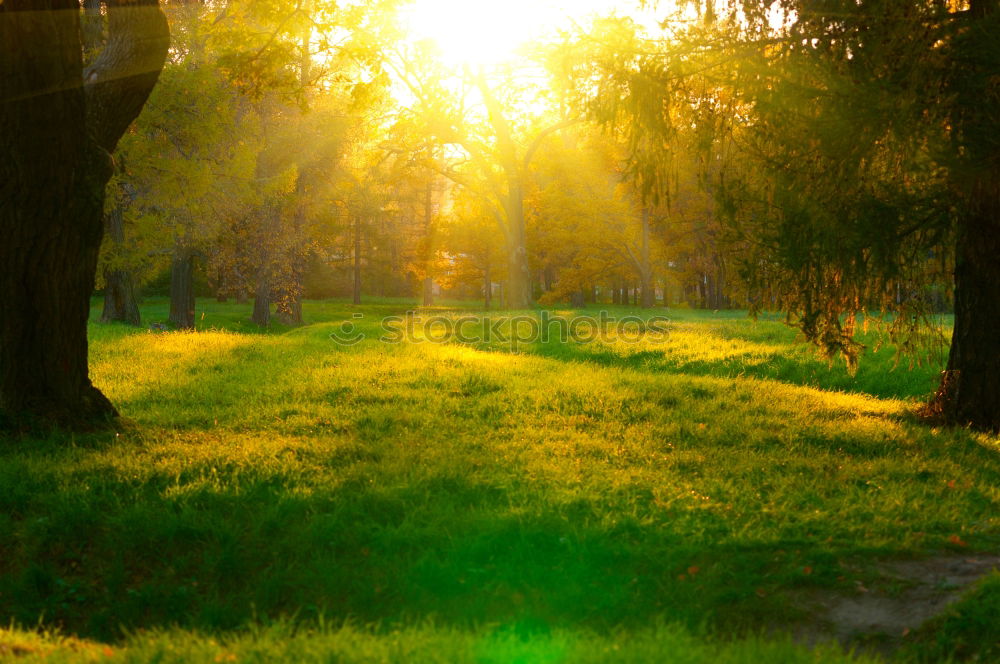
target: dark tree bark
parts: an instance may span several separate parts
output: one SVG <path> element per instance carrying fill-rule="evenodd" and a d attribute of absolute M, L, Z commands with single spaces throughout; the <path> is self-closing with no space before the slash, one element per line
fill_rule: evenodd
<path fill-rule="evenodd" d="M 194 252 L 189 248 L 183 245 L 177 245 L 174 250 L 171 267 L 170 303 L 169 322 L 178 329 L 193 329 L 195 324 L 194 267 Z"/>
<path fill-rule="evenodd" d="M 133 275 L 127 270 L 107 270 L 104 275 L 105 279 L 105 289 L 104 306 L 101 318 L 103 323 L 120 322 L 135 326 L 141 326 L 141 316 L 137 301 Z"/>
<path fill-rule="evenodd" d="M 271 281 L 265 268 L 262 268 L 258 275 L 251 320 L 256 325 L 263 328 L 269 327 L 270 323 L 271 288 Z"/>
<path fill-rule="evenodd" d="M 302 304 L 301 295 L 297 293 L 290 293 L 281 297 L 276 304 L 275 309 L 276 316 L 283 325 L 294 326 L 303 324 L 302 311 Z"/>
<path fill-rule="evenodd" d="M 947 366 L 936 394 L 926 409 L 927 413 L 952 423 L 1000 432 L 1000 260 L 1000 144 L 997 140 L 1000 130 L 995 104 L 983 102 L 996 96 L 996 81 L 1000 79 L 1000 64 L 995 57 L 996 30 L 1000 21 L 1000 0 L 972 0 L 970 7 L 971 25 L 956 46 L 956 75 L 952 84 L 956 93 L 954 121 L 956 141 L 963 157 L 960 168 L 956 168 L 954 188 L 965 204 L 958 221 L 956 243 L 954 328 Z"/>
<path fill-rule="evenodd" d="M 298 247 L 293 250 L 288 260 L 291 263 L 287 280 L 278 290 L 275 305 L 275 313 L 281 323 L 290 326 L 303 325 L 302 307 L 303 275 L 305 270 L 304 259 L 304 250 Z"/>
<path fill-rule="evenodd" d="M 974 187 L 977 209 L 965 219 L 959 230 L 955 275 L 955 322 L 947 367 L 942 376 L 942 382 L 930 406 L 931 413 L 943 416 L 947 421 L 1000 432 L 1000 350 L 998 346 L 998 331 L 1000 327 L 1000 180 L 979 181 Z"/>
<path fill-rule="evenodd" d="M 112 153 L 125 130 L 140 112 L 162 69 L 170 39 L 166 21 L 154 0 L 110 1 L 108 9 L 108 39 L 94 63 L 84 72 L 79 0 L 6 0 L 0 4 L 0 224 L 0 299 L 5 305 L 0 328 L 0 425 L 18 427 L 49 425 L 88 428 L 118 414 L 113 406 L 90 382 L 88 370 L 87 322 L 103 231 L 104 190 L 113 170 Z"/>
<path fill-rule="evenodd" d="M 101 322 L 122 322 L 136 326 L 141 325 L 141 317 L 135 292 L 135 281 L 130 270 L 121 268 L 110 269 L 106 267 L 104 271 L 105 287 L 104 307 L 101 318 Z M 105 231 L 117 250 L 124 244 L 124 204 L 119 201 L 105 216 Z"/>

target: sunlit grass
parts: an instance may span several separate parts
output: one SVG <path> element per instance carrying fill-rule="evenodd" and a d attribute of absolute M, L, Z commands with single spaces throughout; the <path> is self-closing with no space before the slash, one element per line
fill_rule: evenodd
<path fill-rule="evenodd" d="M 381 316 L 403 314 L 405 302 L 361 307 L 328 302 L 307 304 L 308 326 L 262 334 L 246 324 L 247 308 L 209 303 L 199 333 L 163 333 L 93 324 L 92 376 L 132 423 L 117 434 L 9 443 L 0 453 L 0 605 L 5 620 L 56 626 L 121 646 L 137 660 L 206 661 L 220 652 L 208 639 L 225 639 L 241 657 L 284 646 L 289 659 L 319 658 L 324 647 L 350 661 L 489 661 L 480 643 L 502 625 L 514 626 L 525 658 L 503 656 L 493 661 L 626 661 L 677 653 L 670 639 L 682 639 L 692 655 L 666 661 L 755 661 L 748 654 L 776 647 L 785 661 L 812 661 L 786 644 L 727 649 L 688 632 L 739 635 L 791 625 L 802 614 L 788 594 L 798 589 L 850 590 L 857 580 L 878 584 L 872 563 L 882 557 L 919 556 L 942 549 L 985 550 L 1000 544 L 1000 459 L 995 438 L 922 425 L 910 412 L 932 389 L 937 367 L 895 368 L 890 348 L 866 358 L 855 378 L 794 343 L 795 332 L 774 321 L 752 322 L 733 314 L 676 313 L 666 343 L 523 344 L 381 343 Z M 304 627 L 355 623 L 288 640 L 232 631 L 279 620 Z M 350 319 L 368 338 L 354 346 L 337 345 L 329 335 Z M 135 635 L 121 642 L 122 634 L 149 628 L 191 629 L 217 636 Z M 164 306 L 154 301 L 144 312 L 153 319 Z"/>

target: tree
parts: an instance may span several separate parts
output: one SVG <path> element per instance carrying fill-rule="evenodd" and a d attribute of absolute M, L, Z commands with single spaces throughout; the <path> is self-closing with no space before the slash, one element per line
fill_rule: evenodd
<path fill-rule="evenodd" d="M 107 0 L 107 41 L 85 69 L 78 0 L 6 0 L 0 4 L 0 196 L 0 227 L 5 235 L 0 247 L 0 293 L 5 311 L 0 319 L 0 415 L 6 425 L 22 426 L 33 421 L 83 427 L 116 415 L 114 405 L 90 382 L 88 371 L 87 322 L 103 232 L 105 188 L 113 172 L 113 154 L 121 136 L 139 113 L 156 82 L 168 50 L 168 25 L 155 0 Z"/>
<path fill-rule="evenodd" d="M 890 335 L 905 349 L 917 349 L 928 329 L 929 292 L 939 277 L 932 263 L 951 267 L 955 294 L 955 321 L 947 368 L 927 413 L 958 424 L 1000 431 L 1000 340 L 994 332 L 1000 321 L 1000 105 L 1000 0 L 829 0 L 701 2 L 703 21 L 693 28 L 675 28 L 668 38 L 651 43 L 616 37 L 616 48 L 605 51 L 594 70 L 601 91 L 593 107 L 606 121 L 614 115 L 630 131 L 636 166 L 654 183 L 667 170 L 656 154 L 692 128 L 703 137 L 705 150 L 728 162 L 726 169 L 713 166 L 712 186 L 730 233 L 729 241 L 753 296 L 769 291 L 799 327 L 828 354 L 842 353 L 852 368 L 861 348 L 855 337 L 857 316 L 883 310 Z"/>
<path fill-rule="evenodd" d="M 482 68 L 475 72 L 466 67 L 462 72 L 451 71 L 436 61 L 434 52 L 419 48 L 407 53 L 397 53 L 386 61 L 414 98 L 407 112 L 428 141 L 441 148 L 447 158 L 426 161 L 427 167 L 436 169 L 443 176 L 479 196 L 488 208 L 504 238 L 507 264 L 506 304 L 512 309 L 528 308 L 533 301 L 524 201 L 529 166 L 536 152 L 547 138 L 563 128 L 576 124 L 579 120 L 553 118 L 550 104 L 535 87 L 520 80 L 512 67 L 500 67 L 490 75 Z M 531 99 L 537 102 L 533 109 L 528 103 Z"/>

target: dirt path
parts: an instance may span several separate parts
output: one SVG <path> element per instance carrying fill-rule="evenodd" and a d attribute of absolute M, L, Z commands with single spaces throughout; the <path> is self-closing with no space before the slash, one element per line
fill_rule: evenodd
<path fill-rule="evenodd" d="M 877 566 L 883 577 L 876 588 L 870 589 L 859 583 L 854 594 L 813 591 L 795 599 L 795 603 L 808 611 L 814 618 L 793 629 L 795 639 L 804 643 L 813 644 L 834 639 L 845 645 L 865 650 L 888 653 L 899 647 L 907 636 L 927 621 L 943 612 L 948 605 L 958 600 L 971 584 L 1000 566 L 1000 555 L 965 555 L 939 556 L 923 560 L 886 562 Z"/>

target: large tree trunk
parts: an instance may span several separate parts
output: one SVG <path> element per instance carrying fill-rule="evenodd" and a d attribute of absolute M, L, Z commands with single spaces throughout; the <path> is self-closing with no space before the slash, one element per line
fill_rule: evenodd
<path fill-rule="evenodd" d="M 252 313 L 251 317 L 251 321 L 260 327 L 265 328 L 270 326 L 270 311 L 272 287 L 270 278 L 265 267 L 262 267 L 258 274 Z"/>
<path fill-rule="evenodd" d="M 974 210 L 960 223 L 957 249 L 955 275 L 955 308 L 954 327 L 947 367 L 943 373 L 940 387 L 928 408 L 929 413 L 954 423 L 1000 432 L 1000 341 L 997 336 L 1000 325 L 1000 180 L 983 177 L 973 188 Z"/>
<path fill-rule="evenodd" d="M 179 329 L 193 329 L 195 324 L 194 267 L 194 255 L 192 250 L 180 243 L 174 249 L 171 266 L 170 300 L 169 321 L 173 326 Z"/>
<path fill-rule="evenodd" d="M 526 244 L 526 233 L 523 209 L 523 201 L 519 186 L 517 192 L 513 194 L 507 210 L 509 239 L 510 245 L 508 249 L 508 286 L 507 290 L 508 308 L 513 309 L 525 309 L 531 307 L 532 303 L 531 288 L 531 277 Z"/>
<path fill-rule="evenodd" d="M 301 248 L 295 248 L 292 254 L 288 259 L 291 263 L 290 273 L 288 277 L 288 281 L 281 286 L 280 291 L 275 303 L 275 313 L 281 323 L 290 326 L 303 325 L 302 311 L 303 273 L 305 269 L 303 262 Z"/>
<path fill-rule="evenodd" d="M 104 307 L 101 318 L 101 322 L 123 322 L 138 327 L 141 323 L 141 317 L 135 293 L 135 285 L 133 276 L 130 270 L 121 268 L 111 269 L 106 267 L 104 271 L 105 287 Z M 105 216 L 105 230 L 115 248 L 118 252 L 124 243 L 124 205 L 120 200 Z"/>
<path fill-rule="evenodd" d="M 0 322 L 0 426 L 18 428 L 41 424 L 87 428 L 117 414 L 110 402 L 91 384 L 88 372 L 87 323 L 103 229 L 104 190 L 113 170 L 111 155 L 124 131 L 141 110 L 162 68 L 169 39 L 166 21 L 156 5 L 146 0 L 128 6 L 115 0 L 109 4 L 107 45 L 85 73 L 83 69 L 79 2 L 75 0 L 6 0 L 0 4 L 0 229 L 0 299 L 4 307 Z"/>
<path fill-rule="evenodd" d="M 136 297 L 134 279 L 130 271 L 126 270 L 106 270 L 104 274 L 105 282 L 105 289 L 104 304 L 101 321 L 105 323 L 112 322 L 121 322 L 135 326 L 141 326 L 141 316 Z"/>
<path fill-rule="evenodd" d="M 281 324 L 289 326 L 303 325 L 302 308 L 302 301 L 300 292 L 294 292 L 284 295 L 276 304 L 276 314 Z"/>
<path fill-rule="evenodd" d="M 956 43 L 956 75 L 952 82 L 956 93 L 954 125 L 955 137 L 961 148 L 960 168 L 956 168 L 955 188 L 964 203 L 957 226 L 955 275 L 955 321 L 948 363 L 938 390 L 927 411 L 950 422 L 996 432 L 1000 430 L 1000 242 L 1000 150 L 997 140 L 1000 124 L 995 104 L 984 101 L 995 97 L 1000 66 L 994 55 L 1000 0 L 972 0 L 970 4 L 971 24 Z"/>

